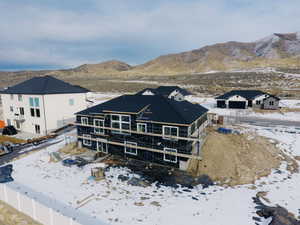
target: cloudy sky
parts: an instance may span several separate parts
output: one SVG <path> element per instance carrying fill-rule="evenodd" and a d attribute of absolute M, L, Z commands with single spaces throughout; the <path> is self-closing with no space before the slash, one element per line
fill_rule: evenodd
<path fill-rule="evenodd" d="M 234 40 L 239 41 L 249 41 L 256 40 L 276 32 L 291 32 L 300 31 L 300 0 L 294 0 L 117 0 L 104 1 L 100 0 L 0 0 L 0 70 L 44 69 L 63 68 L 69 68 L 85 63 L 94 63 L 114 59 L 121 60 L 133 65 L 142 63 L 163 54 L 174 53 L 199 48 L 206 45 Z"/>

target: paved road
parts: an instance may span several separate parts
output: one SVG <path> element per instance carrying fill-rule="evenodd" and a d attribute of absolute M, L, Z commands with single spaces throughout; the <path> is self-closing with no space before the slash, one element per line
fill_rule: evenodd
<path fill-rule="evenodd" d="M 0 156 L 0 166 L 8 162 L 9 162 L 15 158 L 16 158 L 24 154 L 26 154 L 29 152 L 39 150 L 55 144 L 60 142 L 63 141 L 62 139 L 60 140 L 55 141 L 57 142 L 50 142 L 49 144 L 49 140 L 36 146 L 31 144 L 31 145 L 22 146 L 18 146 L 14 147 L 13 151 L 10 153 Z M 29 151 L 22 151 L 28 148 L 31 148 L 27 150 Z"/>
<path fill-rule="evenodd" d="M 238 117 L 238 118 L 234 116 L 225 116 L 228 118 L 233 120 L 236 119 L 237 121 L 237 122 L 260 126 L 281 126 L 288 127 L 299 128 L 300 130 L 300 121 L 279 120 L 275 119 L 270 119 L 258 117 Z"/>

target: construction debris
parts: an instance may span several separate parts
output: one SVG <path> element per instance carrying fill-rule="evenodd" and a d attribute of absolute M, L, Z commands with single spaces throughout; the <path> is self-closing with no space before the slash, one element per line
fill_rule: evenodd
<path fill-rule="evenodd" d="M 105 178 L 104 169 L 105 168 L 98 167 L 94 167 L 96 168 L 92 168 L 91 171 L 91 176 L 94 177 L 95 180 L 97 181 L 101 180 Z"/>

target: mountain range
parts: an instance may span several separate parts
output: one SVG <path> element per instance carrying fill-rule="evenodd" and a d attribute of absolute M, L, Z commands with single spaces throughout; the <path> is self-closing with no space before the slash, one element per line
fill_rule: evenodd
<path fill-rule="evenodd" d="M 222 71 L 243 70 L 266 67 L 295 68 L 300 68 L 300 31 L 293 33 L 275 33 L 269 36 L 259 40 L 251 42 L 239 42 L 233 41 L 206 46 L 198 49 L 175 54 L 162 55 L 141 65 L 132 66 L 124 62 L 114 60 L 103 62 L 96 64 L 85 64 L 72 69 L 45 71 L 42 73 L 53 74 L 59 74 L 82 75 L 82 74 L 99 76 L 106 75 L 165 75 L 188 74 L 194 74 L 212 71 Z"/>

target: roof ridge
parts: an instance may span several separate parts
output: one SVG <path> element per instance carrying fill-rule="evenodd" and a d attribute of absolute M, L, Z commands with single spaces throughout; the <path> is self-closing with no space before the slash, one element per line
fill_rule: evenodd
<path fill-rule="evenodd" d="M 183 121 L 188 122 L 182 115 L 180 112 L 178 112 L 176 108 L 175 109 L 171 103 L 170 105 L 171 101 L 177 102 L 175 101 L 177 100 L 174 100 L 160 96 L 163 100 L 164 98 L 164 101 L 175 111 L 173 112 L 177 112 L 175 113 L 180 116 Z"/>

